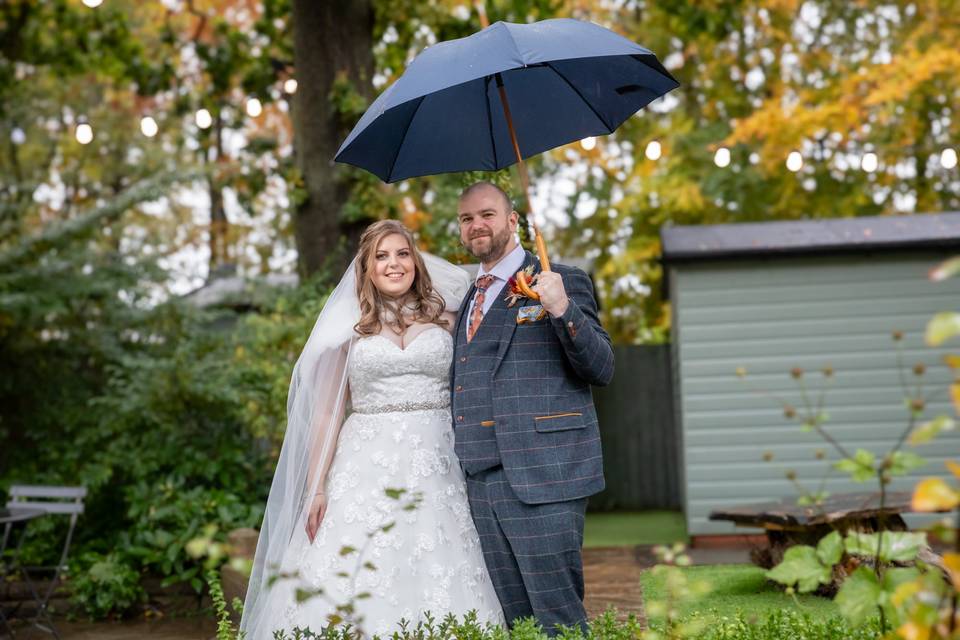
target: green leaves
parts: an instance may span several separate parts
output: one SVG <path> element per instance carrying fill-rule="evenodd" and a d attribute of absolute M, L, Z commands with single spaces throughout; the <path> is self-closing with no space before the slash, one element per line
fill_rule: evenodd
<path fill-rule="evenodd" d="M 894 619 L 895 611 L 891 600 L 899 585 L 916 579 L 921 573 L 915 568 L 889 568 L 884 571 L 882 580 L 877 578 L 876 573 L 867 567 L 861 566 L 856 569 L 844 582 L 837 594 L 835 601 L 844 617 L 854 625 L 860 625 L 877 613 L 878 607 L 882 607 L 887 615 L 888 619 Z"/>
<path fill-rule="evenodd" d="M 905 475 L 913 470 L 921 467 L 926 464 L 926 460 L 920 456 L 911 452 L 898 450 L 892 454 L 889 459 L 888 473 L 893 476 L 898 476 Z"/>
<path fill-rule="evenodd" d="M 849 534 L 844 541 L 844 546 L 847 553 L 860 556 L 873 557 L 877 554 L 879 544 L 879 557 L 882 562 L 901 561 L 910 561 L 916 558 L 919 551 L 926 543 L 926 534 L 922 532 L 904 532 L 884 531 L 882 535 L 877 533 L 861 534 Z"/>
<path fill-rule="evenodd" d="M 838 470 L 846 472 L 850 474 L 853 481 L 858 482 L 865 482 L 875 477 L 876 473 L 874 466 L 876 459 L 875 455 L 871 452 L 863 449 L 858 449 L 852 458 L 845 458 L 834 463 L 834 467 Z"/>
<path fill-rule="evenodd" d="M 834 531 L 821 539 L 818 544 L 816 550 L 817 556 L 824 565 L 831 567 L 839 562 L 842 556 L 844 549 L 844 542 L 838 531 Z"/>
<path fill-rule="evenodd" d="M 880 602 L 881 586 L 875 574 L 869 569 L 865 567 L 858 567 L 844 582 L 836 596 L 835 601 L 844 616 L 854 624 L 860 624 L 876 613 L 876 609 Z"/>
<path fill-rule="evenodd" d="M 787 549 L 782 562 L 764 574 L 770 579 L 787 586 L 796 586 L 799 592 L 806 593 L 814 591 L 819 585 L 830 582 L 832 574 L 831 566 L 825 566 L 821 559 L 821 550 L 805 545 L 797 545 Z M 832 557 L 834 550 L 832 542 L 824 546 L 822 552 L 823 556 Z"/>

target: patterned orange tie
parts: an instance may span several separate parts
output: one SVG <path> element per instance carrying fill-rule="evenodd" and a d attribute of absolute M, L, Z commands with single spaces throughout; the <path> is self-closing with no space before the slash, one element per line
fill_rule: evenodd
<path fill-rule="evenodd" d="M 470 342 L 478 329 L 483 316 L 483 308 L 486 290 L 495 279 L 495 276 L 488 274 L 478 278 L 476 282 L 476 292 L 474 302 L 474 306 L 469 321 L 467 333 L 467 341 Z"/>

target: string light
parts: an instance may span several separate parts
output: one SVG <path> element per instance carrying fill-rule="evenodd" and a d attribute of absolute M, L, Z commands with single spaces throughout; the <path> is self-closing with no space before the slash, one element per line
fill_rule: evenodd
<path fill-rule="evenodd" d="M 246 111 L 249 116 L 255 118 L 262 114 L 262 105 L 259 99 L 254 97 L 249 99 L 246 104 Z"/>
<path fill-rule="evenodd" d="M 661 157 L 662 151 L 661 145 L 658 141 L 654 140 L 649 142 L 645 150 L 645 155 L 649 160 L 656 161 Z"/>
<path fill-rule="evenodd" d="M 730 164 L 731 158 L 730 150 L 725 147 L 719 147 L 715 153 L 714 158 L 714 162 L 718 168 L 722 168 L 726 167 Z"/>
<path fill-rule="evenodd" d="M 101 5 L 103 0 L 82 0 L 84 5 L 90 8 L 95 8 Z"/>
<path fill-rule="evenodd" d="M 797 151 L 792 151 L 788 156 L 786 162 L 787 169 L 793 172 L 799 171 L 803 166 L 803 159 L 801 154 Z"/>
<path fill-rule="evenodd" d="M 213 121 L 210 113 L 207 109 L 203 108 L 197 111 L 195 116 L 195 120 L 197 125 L 200 129 L 206 129 L 211 126 Z"/>
<path fill-rule="evenodd" d="M 91 142 L 94 136 L 92 126 L 87 123 L 82 123 L 77 126 L 75 134 L 76 139 L 80 144 L 85 145 Z"/>
<path fill-rule="evenodd" d="M 298 85 L 297 79 L 290 78 L 285 81 L 283 87 L 285 92 L 292 95 L 296 92 Z"/>
<path fill-rule="evenodd" d="M 140 128 L 144 136 L 151 138 L 157 134 L 159 129 L 156 120 L 150 116 L 146 116 L 141 119 Z"/>
<path fill-rule="evenodd" d="M 592 136 L 591 137 L 587 137 L 581 140 L 580 143 L 581 146 L 584 150 L 589 151 L 593 150 L 596 146 L 596 138 Z"/>
<path fill-rule="evenodd" d="M 946 169 L 952 169 L 958 165 L 958 155 L 955 149 L 951 148 L 946 148 L 941 152 L 940 159 L 941 166 Z"/>
<path fill-rule="evenodd" d="M 863 171 L 870 173 L 875 172 L 879 164 L 877 155 L 872 152 L 868 152 L 861 158 L 861 167 Z"/>

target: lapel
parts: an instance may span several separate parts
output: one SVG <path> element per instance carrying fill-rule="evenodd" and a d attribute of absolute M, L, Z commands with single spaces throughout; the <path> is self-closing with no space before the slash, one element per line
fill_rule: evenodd
<path fill-rule="evenodd" d="M 517 325 L 516 320 L 520 306 L 526 306 L 522 303 L 527 299 L 525 298 L 518 301 L 513 307 L 506 309 L 505 317 L 500 336 L 500 342 L 496 358 L 494 363 L 493 372 L 496 372 L 511 342 Z M 536 275 L 540 270 L 539 262 L 529 251 L 525 251 L 525 258 L 521 269 L 526 269 L 528 266 L 533 265 L 533 274 Z M 500 294 L 501 299 L 509 293 L 506 285 Z"/>
<path fill-rule="evenodd" d="M 449 375 L 451 399 L 451 407 L 454 400 L 454 389 L 455 371 L 457 360 L 456 354 L 459 344 L 460 331 L 462 327 L 463 319 L 469 306 L 469 304 L 475 294 L 475 284 L 469 288 L 468 293 L 464 296 L 457 314 L 453 336 L 454 346 L 454 356 L 451 361 Z"/>
<path fill-rule="evenodd" d="M 461 329 L 465 317 L 469 308 L 470 303 L 475 295 L 476 291 L 475 281 L 471 285 L 467 293 L 462 300 L 456 318 L 454 335 L 455 343 Z"/>

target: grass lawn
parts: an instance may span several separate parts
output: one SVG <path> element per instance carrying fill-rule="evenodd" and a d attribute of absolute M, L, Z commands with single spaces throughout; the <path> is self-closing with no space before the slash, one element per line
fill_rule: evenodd
<path fill-rule="evenodd" d="M 683 514 L 675 511 L 643 511 L 636 512 L 588 513 L 585 522 L 584 547 L 627 546 L 645 544 L 665 544 L 688 540 Z"/>
<path fill-rule="evenodd" d="M 763 569 L 752 565 L 738 564 L 734 565 L 713 565 L 693 566 L 682 569 L 689 581 L 707 581 L 714 587 L 711 592 L 684 604 L 681 609 L 683 615 L 698 611 L 704 614 L 715 611 L 717 616 L 733 616 L 739 610 L 762 619 L 774 610 L 789 609 L 809 613 L 813 618 L 822 619 L 840 615 L 839 611 L 832 600 L 810 595 L 799 595 L 796 601 L 765 580 Z M 663 578 L 655 576 L 648 570 L 644 570 L 640 579 L 645 601 L 664 600 L 666 596 Z"/>

